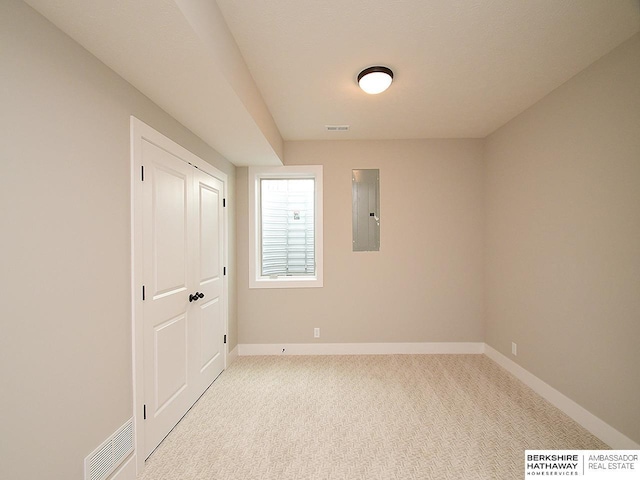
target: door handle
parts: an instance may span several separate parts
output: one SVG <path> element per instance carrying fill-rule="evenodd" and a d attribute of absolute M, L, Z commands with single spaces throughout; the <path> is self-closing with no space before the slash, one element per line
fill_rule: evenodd
<path fill-rule="evenodd" d="M 189 297 L 189 302 L 197 301 L 198 300 L 202 298 L 204 298 L 205 295 L 203 293 L 197 292 L 194 294 L 190 294 Z"/>

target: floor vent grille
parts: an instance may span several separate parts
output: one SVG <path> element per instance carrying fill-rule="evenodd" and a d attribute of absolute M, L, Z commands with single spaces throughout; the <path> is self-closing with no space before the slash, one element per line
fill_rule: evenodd
<path fill-rule="evenodd" d="M 85 458 L 85 480 L 103 480 L 111 474 L 134 449 L 134 438 L 133 419 L 130 419 L 93 452 Z"/>

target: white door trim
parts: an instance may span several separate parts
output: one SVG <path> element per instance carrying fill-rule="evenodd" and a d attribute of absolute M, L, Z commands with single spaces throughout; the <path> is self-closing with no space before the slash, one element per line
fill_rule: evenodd
<path fill-rule="evenodd" d="M 135 117 L 131 115 L 130 121 L 131 185 L 131 255 L 132 337 L 132 377 L 136 467 L 137 472 L 141 472 L 144 467 L 144 430 L 143 426 L 144 390 L 143 335 L 143 309 L 142 292 L 143 260 L 142 215 L 143 209 L 141 148 L 143 139 L 151 142 L 164 150 L 180 152 L 180 158 L 186 159 L 191 165 L 223 182 L 223 198 L 227 197 L 227 175 Z M 224 334 L 228 336 L 228 278 L 226 274 L 223 278 L 223 288 L 224 308 L 223 312 Z M 223 243 L 223 264 L 228 267 L 228 212 L 225 207 L 222 220 L 225 233 Z M 228 353 L 228 344 L 224 344 L 224 368 L 227 369 Z"/>

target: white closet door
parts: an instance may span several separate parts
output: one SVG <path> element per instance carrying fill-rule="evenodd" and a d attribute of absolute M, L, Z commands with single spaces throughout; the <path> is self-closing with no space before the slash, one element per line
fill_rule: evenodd
<path fill-rule="evenodd" d="M 224 227 L 222 207 L 223 182 L 199 171 L 175 155 L 147 141 L 141 145 L 145 175 L 143 190 L 143 242 L 145 298 L 143 302 L 144 370 L 144 400 L 146 412 L 144 423 L 144 454 L 147 458 L 224 368 L 224 314 L 223 277 Z"/>
<path fill-rule="evenodd" d="M 224 369 L 224 312 L 223 277 L 224 273 L 223 254 L 224 249 L 223 222 L 223 184 L 220 180 L 199 171 L 194 171 L 195 201 L 197 207 L 195 240 L 196 276 L 196 289 L 202 297 L 197 301 L 193 312 L 196 326 L 196 336 L 199 340 L 197 348 L 196 382 L 200 395 Z"/>

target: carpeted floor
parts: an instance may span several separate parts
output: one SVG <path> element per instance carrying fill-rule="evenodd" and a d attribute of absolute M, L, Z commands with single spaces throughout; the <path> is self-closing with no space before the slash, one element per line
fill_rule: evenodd
<path fill-rule="evenodd" d="M 148 460 L 139 480 L 218 480 L 395 479 L 524 479 L 524 449 L 606 449 L 606 445 L 483 355 L 377 355 L 373 356 L 296 356 L 240 357 L 221 375 Z"/>

